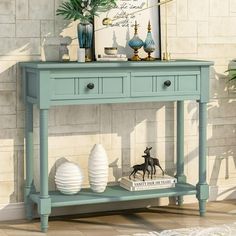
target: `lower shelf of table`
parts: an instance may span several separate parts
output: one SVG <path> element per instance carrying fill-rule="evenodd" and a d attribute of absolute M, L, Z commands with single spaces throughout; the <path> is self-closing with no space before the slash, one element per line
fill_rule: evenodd
<path fill-rule="evenodd" d="M 189 195 L 195 195 L 197 191 L 195 186 L 185 183 L 187 184 L 177 184 L 175 188 L 159 189 L 140 191 L 134 191 L 136 192 L 126 190 L 119 186 L 108 186 L 103 193 L 94 193 L 91 189 L 87 188 L 81 190 L 78 194 L 74 195 L 64 195 L 57 191 L 51 192 L 49 194 L 51 198 L 51 207 L 58 207 L 78 205 L 94 204 L 112 202 L 136 200 L 164 197 L 178 196 Z M 40 193 L 34 193 L 36 194 L 31 194 L 30 198 L 34 202 L 38 204 L 40 197 Z"/>

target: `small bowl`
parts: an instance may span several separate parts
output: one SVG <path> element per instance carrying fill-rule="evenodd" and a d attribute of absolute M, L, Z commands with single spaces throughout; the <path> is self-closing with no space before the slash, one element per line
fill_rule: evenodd
<path fill-rule="evenodd" d="M 117 53 L 117 48 L 115 47 L 105 47 L 104 49 L 104 53 L 107 55 L 116 55 Z"/>

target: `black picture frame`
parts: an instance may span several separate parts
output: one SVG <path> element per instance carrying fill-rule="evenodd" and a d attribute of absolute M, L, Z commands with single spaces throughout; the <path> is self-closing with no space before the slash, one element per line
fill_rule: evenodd
<path fill-rule="evenodd" d="M 158 30 L 159 34 L 159 55 L 158 59 L 161 60 L 162 58 L 162 43 L 161 38 L 162 40 L 161 35 L 161 29 L 162 31 L 161 26 L 161 8 L 159 4 L 158 9 L 158 24 L 159 32 Z M 160 0 L 158 0 L 158 3 L 160 3 Z"/>

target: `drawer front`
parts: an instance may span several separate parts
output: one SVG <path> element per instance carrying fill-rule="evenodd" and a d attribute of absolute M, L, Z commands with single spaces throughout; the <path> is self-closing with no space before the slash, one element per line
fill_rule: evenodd
<path fill-rule="evenodd" d="M 181 92 L 194 93 L 200 92 L 200 76 L 198 75 L 180 75 L 182 76 L 178 76 L 177 90 Z"/>
<path fill-rule="evenodd" d="M 79 95 L 82 96 L 87 96 L 97 97 L 95 96 L 102 97 L 123 97 L 127 95 L 127 89 L 126 82 L 127 78 L 123 76 L 119 76 L 115 75 L 117 76 L 96 77 L 96 78 L 90 77 L 92 78 L 86 78 L 80 77 L 79 80 Z M 91 86 L 94 88 L 89 88 L 89 86 Z"/>
<path fill-rule="evenodd" d="M 153 75 L 140 75 L 136 74 L 138 75 L 132 75 L 131 78 L 131 96 L 155 96 L 160 93 L 160 94 L 164 93 L 166 94 L 171 93 L 175 91 L 175 76 L 169 75 L 159 75 L 161 76 Z"/>
<path fill-rule="evenodd" d="M 196 73 L 196 74 L 172 75 L 172 74 L 168 75 L 152 74 L 149 75 L 145 74 L 131 74 L 131 97 L 150 96 L 158 96 L 160 95 L 167 96 L 191 94 L 193 95 L 200 94 L 200 74 Z"/>
<path fill-rule="evenodd" d="M 53 90 L 52 99 L 56 100 L 63 99 L 75 99 L 79 98 L 83 99 L 96 98 L 112 98 L 125 97 L 129 96 L 129 74 L 122 73 L 110 74 L 102 73 L 104 74 L 82 74 L 74 76 L 72 75 L 67 77 L 62 75 L 54 76 L 52 79 L 52 88 Z"/>
<path fill-rule="evenodd" d="M 147 76 L 143 75 L 143 76 L 138 75 L 136 76 L 132 76 L 131 79 L 131 96 L 143 96 L 152 95 L 155 91 L 155 81 L 154 76 Z"/>
<path fill-rule="evenodd" d="M 99 95 L 99 82 L 102 82 L 98 80 L 100 79 L 96 77 L 86 78 L 80 77 L 78 80 L 78 94 L 80 95 L 84 95 L 93 96 Z M 92 86 L 90 89 L 89 86 Z"/>
<path fill-rule="evenodd" d="M 169 93 L 175 91 L 175 76 L 170 76 L 172 75 L 168 76 L 168 75 L 166 76 L 157 76 L 156 81 L 156 91 L 159 92 Z"/>
<path fill-rule="evenodd" d="M 56 96 L 67 96 L 75 94 L 75 78 L 67 77 L 64 77 L 60 78 L 54 78 L 53 81 L 53 86 L 52 84 L 53 91 L 53 95 Z"/>

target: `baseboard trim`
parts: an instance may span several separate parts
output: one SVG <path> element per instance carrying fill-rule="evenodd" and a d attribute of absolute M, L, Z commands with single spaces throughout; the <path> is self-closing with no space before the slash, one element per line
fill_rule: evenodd
<path fill-rule="evenodd" d="M 18 203 L 14 203 L 4 204 L 0 204 L 0 221 L 17 220 L 21 219 L 25 219 L 25 210 L 24 203 L 22 202 Z"/>

